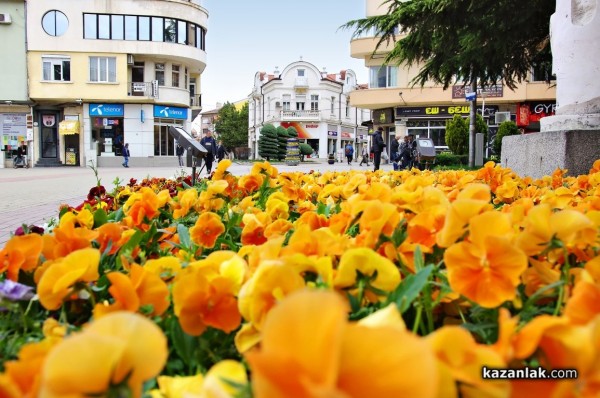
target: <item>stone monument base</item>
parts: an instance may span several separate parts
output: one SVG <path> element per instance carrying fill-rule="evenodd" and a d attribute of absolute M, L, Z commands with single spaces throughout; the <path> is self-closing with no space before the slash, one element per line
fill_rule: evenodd
<path fill-rule="evenodd" d="M 509 168 L 522 177 L 540 178 L 546 175 L 551 175 L 557 168 L 568 169 L 567 174 L 573 176 L 588 174 L 595 160 L 600 159 L 600 129 L 591 130 L 549 131 L 504 137 L 502 142 L 501 165 Z"/>

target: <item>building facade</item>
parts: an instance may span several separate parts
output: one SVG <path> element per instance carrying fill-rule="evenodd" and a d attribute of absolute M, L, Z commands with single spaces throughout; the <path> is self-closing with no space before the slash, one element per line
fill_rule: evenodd
<path fill-rule="evenodd" d="M 350 105 L 349 96 L 358 86 L 355 73 L 351 70 L 344 70 L 333 75 L 320 70 L 311 63 L 301 60 L 292 63 L 285 67 L 282 72 L 276 71 L 272 74 L 261 72 L 256 73 L 252 92 L 249 98 L 249 140 L 250 156 L 255 159 L 259 158 L 258 143 L 262 126 L 268 123 L 286 128 L 292 126 L 297 130 L 300 141 L 309 144 L 314 150 L 312 157 L 326 158 L 330 154 L 338 154 L 347 143 L 351 143 L 355 148 L 355 154 L 360 145 L 368 142 L 368 130 L 362 123 L 370 119 L 370 111 L 363 109 L 359 109 Z"/>
<path fill-rule="evenodd" d="M 85 0 L 57 3 L 40 0 L 29 0 L 27 4 L 27 35 L 28 39 L 27 68 L 29 72 L 29 96 L 33 102 L 33 160 L 38 167 L 65 164 L 87 166 L 91 160 L 99 166 L 119 166 L 122 146 L 128 142 L 133 164 L 150 166 L 158 165 L 174 155 L 175 141 L 168 134 L 168 125 L 180 125 L 189 131 L 192 113 L 201 107 L 200 77 L 206 65 L 206 38 L 208 13 L 197 0 L 139 0 L 133 1 Z"/>
<path fill-rule="evenodd" d="M 359 108 L 372 110 L 374 127 L 383 126 L 385 133 L 384 139 L 389 143 L 394 135 L 414 134 L 418 136 L 432 138 L 438 150 L 448 149 L 445 142 L 445 121 L 457 114 L 468 118 L 470 111 L 470 105 L 464 97 L 471 90 L 459 84 L 453 86 L 446 90 L 433 83 L 428 83 L 421 87 L 411 87 L 411 82 L 420 69 L 419 65 L 410 67 L 383 65 L 384 58 L 393 47 L 394 43 L 384 44 L 374 53 L 378 39 L 373 33 L 351 40 L 351 57 L 364 60 L 369 72 L 369 87 L 365 90 L 353 91 L 350 96 L 351 104 Z M 506 120 L 514 120 L 525 133 L 539 131 L 539 118 L 553 114 L 556 104 L 556 90 L 553 84 L 548 84 L 539 71 L 532 69 L 530 78 L 512 90 L 502 85 L 477 90 L 477 112 L 483 115 L 490 128 L 488 139 L 488 149 L 495 135 L 498 124 Z M 366 0 L 366 16 L 382 15 L 388 10 L 382 0 Z"/>
<path fill-rule="evenodd" d="M 12 158 L 21 142 L 26 145 L 33 140 L 33 124 L 31 112 L 31 103 L 28 96 L 27 85 L 25 2 L 21 0 L 7 0 L 0 2 L 0 36 L 3 42 L 3 62 L 0 63 L 0 168 L 12 165 Z"/>

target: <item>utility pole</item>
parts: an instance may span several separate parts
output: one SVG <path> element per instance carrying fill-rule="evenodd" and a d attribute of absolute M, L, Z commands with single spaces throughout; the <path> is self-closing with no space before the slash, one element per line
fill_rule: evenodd
<path fill-rule="evenodd" d="M 475 155 L 475 145 L 476 123 L 476 106 L 477 98 L 476 100 L 477 86 L 477 79 L 474 79 L 471 83 L 471 95 L 472 93 L 470 104 L 470 114 L 469 137 L 469 167 L 472 168 L 474 167 Z"/>

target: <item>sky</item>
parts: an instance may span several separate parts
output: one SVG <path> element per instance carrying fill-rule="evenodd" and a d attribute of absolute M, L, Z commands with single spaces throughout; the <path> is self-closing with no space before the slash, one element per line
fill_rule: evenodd
<path fill-rule="evenodd" d="M 207 66 L 201 77 L 202 106 L 205 111 L 214 109 L 217 103 L 234 102 L 247 98 L 252 90 L 255 72 L 273 73 L 276 66 L 280 72 L 291 63 L 301 59 L 314 64 L 320 71 L 325 67 L 328 73 L 338 73 L 346 68 L 356 72 L 358 84 L 367 83 L 368 73 L 363 60 L 350 57 L 350 41 L 353 30 L 337 29 L 348 21 L 365 17 L 366 0 L 203 0 L 202 5 L 209 13 L 206 40 Z"/>

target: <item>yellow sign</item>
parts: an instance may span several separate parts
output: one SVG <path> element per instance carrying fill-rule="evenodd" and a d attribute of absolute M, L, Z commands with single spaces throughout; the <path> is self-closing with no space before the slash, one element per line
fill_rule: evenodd
<path fill-rule="evenodd" d="M 64 120 L 59 123 L 59 134 L 64 135 L 66 135 L 79 134 L 80 126 L 80 124 L 78 120 Z"/>

